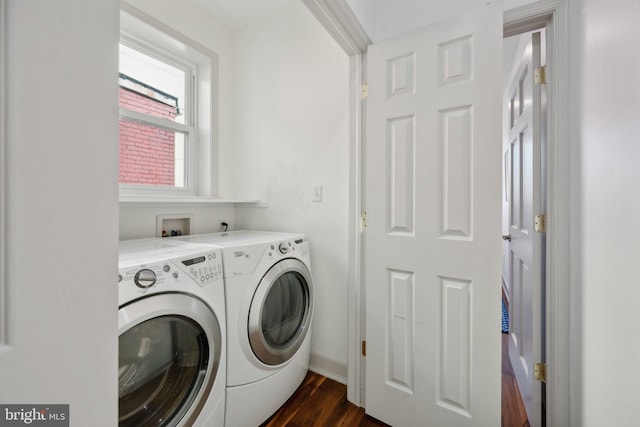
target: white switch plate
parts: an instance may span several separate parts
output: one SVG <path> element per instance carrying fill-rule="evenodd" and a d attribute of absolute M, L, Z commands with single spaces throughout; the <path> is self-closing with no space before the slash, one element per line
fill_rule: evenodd
<path fill-rule="evenodd" d="M 315 185 L 317 186 L 313 186 L 312 192 L 313 191 L 312 201 L 315 202 L 321 202 L 322 200 L 322 186 L 320 185 Z"/>

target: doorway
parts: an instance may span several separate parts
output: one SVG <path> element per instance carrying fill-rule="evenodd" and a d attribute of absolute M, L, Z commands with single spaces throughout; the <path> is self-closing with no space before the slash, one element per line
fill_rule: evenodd
<path fill-rule="evenodd" d="M 373 171 L 367 175 L 367 197 L 369 216 L 365 251 L 367 255 L 367 331 L 377 331 L 382 324 L 391 337 L 368 333 L 367 345 L 379 349 L 367 358 L 367 409 L 375 417 L 374 409 L 384 408 L 384 402 L 391 400 L 375 387 L 395 387 L 388 393 L 394 396 L 413 392 L 413 385 L 423 383 L 413 378 L 413 359 L 426 360 L 414 357 L 418 347 L 412 340 L 413 316 L 417 314 L 404 308 L 414 306 L 412 298 L 416 295 L 416 300 L 442 302 L 443 306 L 430 311 L 442 315 L 422 324 L 434 324 L 443 330 L 455 321 L 462 319 L 460 324 L 467 325 L 464 308 L 444 306 L 450 302 L 448 291 L 452 289 L 461 294 L 479 282 L 467 285 L 457 278 L 451 279 L 456 273 L 438 273 L 442 292 L 434 298 L 425 298 L 417 292 L 424 289 L 418 282 L 418 276 L 430 277 L 430 272 L 414 271 L 403 254 L 419 254 L 418 245 L 423 251 L 429 240 L 422 241 L 413 249 L 405 250 L 402 244 L 417 237 L 421 225 L 428 240 L 433 225 L 446 225 L 436 230 L 440 241 L 450 240 L 451 224 L 442 219 L 454 210 L 445 205 L 439 216 L 429 217 L 430 210 L 421 208 L 413 197 L 424 197 L 429 187 L 422 186 L 423 192 L 415 191 L 414 183 L 440 183 L 439 179 L 416 179 L 413 165 L 420 163 L 427 171 L 450 172 L 457 169 L 448 166 L 454 156 L 442 151 L 425 157 L 424 162 L 416 160 L 423 147 L 416 144 L 416 135 L 420 136 L 418 114 L 409 108 L 414 104 L 388 101 L 389 99 L 413 96 L 418 93 L 414 79 L 418 54 L 414 53 L 413 46 L 424 46 L 428 44 L 414 41 L 426 33 L 426 29 L 419 33 L 412 33 L 385 44 L 379 44 L 369 49 L 367 66 L 369 93 L 367 100 L 367 167 Z M 543 311 L 545 295 L 543 288 L 545 250 L 544 217 L 546 202 L 546 167 L 542 161 L 546 156 L 545 143 L 546 121 L 543 106 L 546 102 L 544 82 L 534 83 L 534 75 L 540 75 L 546 62 L 543 58 L 545 42 L 543 31 L 522 35 L 518 41 L 514 63 L 504 93 L 505 152 L 498 151 L 494 159 L 482 159 L 490 164 L 495 159 L 500 169 L 500 155 L 504 154 L 505 172 L 502 179 L 493 183 L 503 182 L 504 202 L 507 206 L 505 241 L 507 245 L 504 281 L 505 298 L 511 303 L 514 326 L 508 342 L 510 362 L 518 379 L 517 385 L 523 400 L 530 426 L 544 426 L 544 380 L 534 373 L 537 367 L 544 363 L 544 340 L 545 320 Z M 458 256 L 453 267 L 436 257 L 439 251 L 431 251 L 428 265 L 422 264 L 425 269 L 450 267 L 452 271 L 463 263 Z M 436 360 L 435 366 L 439 368 L 438 360 L 447 360 L 447 368 L 453 365 L 450 357 L 465 353 L 466 347 L 457 353 L 447 353 L 448 341 L 441 336 L 431 340 L 441 344 L 440 351 L 447 356 Z M 403 268 L 384 267 L 383 262 L 389 262 L 388 258 L 375 255 L 391 246 L 403 259 L 394 262 Z M 466 215 L 460 215 L 455 223 L 458 240 L 466 238 Z M 380 378 L 387 374 L 385 368 L 395 375 L 399 371 L 405 376 L 399 379 L 395 377 L 383 384 Z M 448 121 L 451 110 L 457 113 L 459 109 L 447 106 L 438 110 Z M 442 386 L 442 380 L 447 372 L 433 375 L 440 387 L 437 391 L 450 389 Z M 462 329 L 454 334 L 466 346 L 467 331 Z M 447 138 L 453 135 L 447 121 L 441 128 Z M 432 219 L 425 223 L 416 225 L 415 217 Z M 454 42 L 438 42 L 443 51 Z M 454 187 L 446 186 L 435 196 L 440 196 Z M 385 87 L 386 81 L 387 93 L 374 92 L 375 88 Z M 434 159 L 442 159 L 445 165 L 428 163 Z M 464 402 L 451 399 L 460 408 L 465 409 Z M 487 294 L 487 288 L 473 294 L 478 296 Z M 459 182 L 467 183 L 468 175 L 461 174 L 462 178 Z M 466 294 L 457 299 L 467 304 Z M 499 85 L 493 94 L 498 94 L 504 89 Z M 463 128 L 464 120 L 460 119 L 458 129 Z M 441 406 L 448 410 L 452 408 L 444 402 Z M 444 198 L 447 203 L 460 199 Z M 467 372 L 456 367 L 450 371 Z M 465 76 L 463 69 L 455 77 Z M 415 101 L 416 106 L 430 105 Z M 454 41 L 461 43 L 466 39 L 462 37 Z M 491 236 L 499 240 L 499 232 Z M 485 331 L 487 337 L 491 337 L 491 331 Z M 472 178 L 473 186 L 479 181 Z M 479 322 L 473 322 L 474 327 L 478 327 Z M 396 363 L 389 366 L 389 359 Z M 491 98 L 491 92 L 483 97 Z M 385 351 L 391 355 L 385 359 Z M 461 59 L 458 64 L 467 64 Z M 390 300 L 392 305 L 383 305 Z M 379 382 L 371 385 L 372 379 Z M 372 277 L 378 280 L 374 285 Z M 430 100 L 438 100 L 435 95 Z M 444 147 L 450 150 L 451 144 Z M 381 127 L 386 124 L 386 131 Z M 383 223 L 385 217 L 389 222 Z"/>
<path fill-rule="evenodd" d="M 503 110 L 502 249 L 502 294 L 504 307 L 508 309 L 508 330 L 504 330 L 502 359 L 503 373 L 503 426 L 518 425 L 545 426 L 543 366 L 545 359 L 545 322 L 544 301 L 545 297 L 546 169 L 546 135 L 547 121 L 545 68 L 546 64 L 546 31 L 542 28 L 505 38 L 503 44 Z M 516 413 L 505 413 L 505 405 Z"/>
<path fill-rule="evenodd" d="M 570 425 L 570 411 L 574 408 L 569 399 L 569 378 L 575 371 L 569 362 L 570 346 L 570 297 L 569 210 L 570 201 L 568 168 L 570 164 L 568 115 L 569 111 L 569 88 L 568 7 L 566 0 L 548 0 L 544 2 L 534 2 L 504 12 L 503 27 L 505 37 L 541 28 L 547 29 L 549 70 L 549 117 L 547 166 L 548 208 L 549 220 L 547 241 L 548 255 L 545 274 L 547 279 L 546 303 L 547 311 L 546 333 L 548 361 L 546 391 L 547 425 L 554 426 Z M 363 174 L 367 167 L 364 157 L 363 141 L 367 138 L 362 126 L 363 117 L 368 112 L 362 99 L 367 93 L 368 73 L 364 64 L 367 56 L 367 47 L 370 43 L 356 17 L 337 8 L 325 0 L 304 0 L 327 30 L 353 59 L 350 64 L 353 77 L 350 100 L 352 109 L 351 123 L 352 131 L 350 146 L 351 153 L 350 216 L 354 218 L 351 228 L 352 242 L 350 253 L 349 313 L 348 400 L 365 407 L 365 370 L 364 341 L 366 337 L 364 321 L 366 287 L 362 272 L 363 246 L 363 234 L 368 222 Z"/>

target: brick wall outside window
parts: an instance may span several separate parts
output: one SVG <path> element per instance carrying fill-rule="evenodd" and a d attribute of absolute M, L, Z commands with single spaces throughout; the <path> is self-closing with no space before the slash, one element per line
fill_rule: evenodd
<path fill-rule="evenodd" d="M 119 183 L 175 186 L 175 132 L 151 126 L 121 119 L 119 123 Z M 158 117 L 165 117 L 173 120 L 176 115 L 176 108 L 127 89 L 120 87 L 119 100 L 119 106 Z"/>

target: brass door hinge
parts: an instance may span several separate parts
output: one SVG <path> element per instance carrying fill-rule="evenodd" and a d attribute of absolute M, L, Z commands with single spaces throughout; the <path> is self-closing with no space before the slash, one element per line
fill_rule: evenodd
<path fill-rule="evenodd" d="M 541 362 L 539 362 L 534 365 L 534 378 L 538 381 L 542 382 L 546 382 L 546 364 Z"/>
<path fill-rule="evenodd" d="M 535 216 L 534 221 L 534 231 L 538 233 L 545 233 L 547 230 L 547 224 L 546 215 L 544 214 L 539 214 Z"/>
<path fill-rule="evenodd" d="M 362 86 L 362 99 L 365 100 L 368 98 L 368 85 L 367 83 L 363 83 Z"/>
<path fill-rule="evenodd" d="M 361 342 L 361 353 L 363 357 L 366 357 L 366 341 L 364 340 L 362 341 Z"/>
<path fill-rule="evenodd" d="M 536 85 L 542 85 L 547 84 L 547 80 L 546 65 L 545 66 L 541 66 L 536 68 L 534 71 L 534 81 Z"/>

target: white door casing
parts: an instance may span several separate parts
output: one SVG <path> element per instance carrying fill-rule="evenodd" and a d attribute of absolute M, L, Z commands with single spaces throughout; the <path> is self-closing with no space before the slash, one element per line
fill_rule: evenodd
<path fill-rule="evenodd" d="M 508 187 L 508 230 L 510 238 L 508 257 L 508 268 L 510 327 L 509 355 L 531 427 L 541 427 L 541 402 L 542 390 L 541 383 L 534 379 L 534 363 L 544 361 L 542 352 L 543 316 L 542 307 L 543 233 L 534 232 L 534 216 L 542 212 L 542 201 L 541 86 L 534 83 L 534 70 L 541 65 L 541 33 L 537 32 L 523 37 L 516 58 L 520 58 L 512 72 L 505 99 L 508 111 L 507 118 L 508 137 L 505 142 L 509 163 L 505 170 Z"/>
<path fill-rule="evenodd" d="M 500 233 L 501 125 L 501 72 L 502 2 L 496 1 L 461 16 L 369 48 L 367 68 L 368 77 L 366 171 L 367 230 L 365 240 L 366 318 L 367 343 L 366 382 L 366 413 L 395 426 L 491 426 L 500 424 L 500 332 L 499 328 L 501 255 Z"/>
<path fill-rule="evenodd" d="M 6 0 L 0 0 L 0 172 L 0 283 L 0 354 L 7 350 L 7 317 L 8 309 L 6 289 L 6 212 L 6 167 L 5 161 L 6 157 L 6 111 L 7 107 L 6 102 L 7 97 L 6 90 L 6 48 L 5 43 L 6 37 Z"/>

